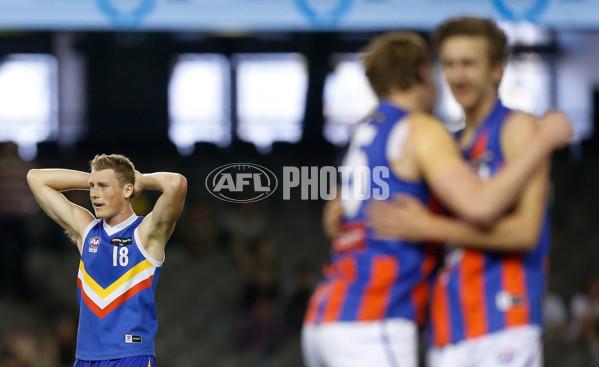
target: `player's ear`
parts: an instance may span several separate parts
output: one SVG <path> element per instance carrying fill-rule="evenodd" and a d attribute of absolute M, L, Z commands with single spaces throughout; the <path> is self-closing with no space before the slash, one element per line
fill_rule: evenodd
<path fill-rule="evenodd" d="M 126 199 L 131 199 L 133 196 L 134 191 L 134 187 L 132 183 L 126 183 L 123 188 L 123 192 L 125 196 Z"/>
<path fill-rule="evenodd" d="M 427 84 L 431 82 L 432 78 L 432 71 L 430 66 L 428 65 L 422 65 L 418 70 L 418 78 L 420 82 Z"/>
<path fill-rule="evenodd" d="M 496 61 L 491 67 L 491 73 L 492 79 L 497 86 L 500 84 L 504 72 L 504 68 L 505 64 L 504 61 Z"/>

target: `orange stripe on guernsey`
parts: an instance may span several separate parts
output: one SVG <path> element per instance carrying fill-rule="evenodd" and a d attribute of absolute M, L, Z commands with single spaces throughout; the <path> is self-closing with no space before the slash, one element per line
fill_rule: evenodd
<path fill-rule="evenodd" d="M 435 282 L 433 292 L 431 306 L 431 321 L 434 326 L 435 332 L 433 336 L 435 345 L 442 346 L 448 344 L 450 341 L 451 324 L 449 319 L 450 315 L 448 307 L 448 296 L 442 284 L 444 275 L 446 277 L 448 273 L 439 274 L 439 279 Z"/>
<path fill-rule="evenodd" d="M 412 293 L 412 300 L 415 307 L 415 316 L 417 324 L 422 325 L 426 322 L 426 305 L 428 300 L 429 290 L 429 276 L 437 265 L 437 260 L 435 250 L 431 245 L 427 245 L 428 248 L 425 251 L 425 259 L 421 267 L 421 273 L 425 276 L 415 288 Z"/>
<path fill-rule="evenodd" d="M 371 268 L 370 279 L 363 294 L 358 312 L 357 319 L 363 321 L 379 320 L 385 316 L 385 311 L 388 305 L 392 287 L 391 286 L 397 279 L 399 265 L 397 259 L 387 256 L 375 256 L 371 262 Z"/>
<path fill-rule="evenodd" d="M 486 310 L 485 292 L 484 273 L 484 255 L 479 252 L 464 249 L 461 265 L 460 281 L 462 290 L 460 296 L 463 307 L 463 318 L 465 326 L 465 338 L 471 338 L 480 336 L 486 333 L 488 329 Z"/>
<path fill-rule="evenodd" d="M 478 158 L 482 153 L 484 153 L 487 148 L 489 137 L 489 133 L 490 132 L 486 131 L 482 133 L 481 133 L 475 143 L 470 153 L 470 160 L 474 160 Z"/>
<path fill-rule="evenodd" d="M 153 266 L 148 260 L 144 260 L 137 264 L 137 265 L 130 269 L 118 279 L 106 288 L 101 287 L 87 272 L 84 265 L 83 261 L 80 261 L 80 265 L 79 268 L 83 275 L 86 284 L 100 297 L 105 298 L 111 294 L 117 289 L 129 281 L 137 275 L 141 273 L 147 269 Z"/>
<path fill-rule="evenodd" d="M 312 297 L 307 311 L 306 310 L 305 323 L 315 323 L 318 315 L 318 310 L 323 300 L 323 297 L 328 286 L 329 285 L 325 283 L 320 285 Z"/>
<path fill-rule="evenodd" d="M 325 307 L 323 321 L 326 322 L 330 322 L 338 320 L 347 295 L 348 289 L 356 278 L 356 265 L 355 260 L 349 257 L 345 257 L 337 263 L 332 271 L 340 273 L 334 275 L 334 279 L 330 285 L 329 292 L 330 292 L 328 302 Z"/>
<path fill-rule="evenodd" d="M 519 303 L 513 304 L 505 313 L 505 323 L 506 327 L 510 327 L 527 324 L 529 321 L 529 314 L 528 301 L 526 295 L 526 291 L 525 272 L 522 263 L 522 255 L 507 256 L 502 263 L 502 288 L 512 296 L 517 298 Z"/>
<path fill-rule="evenodd" d="M 77 284 L 81 289 L 81 294 L 84 301 L 90 310 L 96 314 L 101 320 L 108 314 L 138 293 L 152 286 L 153 276 L 151 277 L 139 283 L 117 298 L 112 302 L 104 309 L 102 309 L 95 304 L 85 293 L 82 288 L 81 280 L 79 279 L 77 280 Z"/>

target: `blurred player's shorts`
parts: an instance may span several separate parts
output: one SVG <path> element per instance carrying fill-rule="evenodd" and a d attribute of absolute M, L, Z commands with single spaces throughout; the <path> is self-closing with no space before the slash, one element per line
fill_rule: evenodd
<path fill-rule="evenodd" d="M 403 319 L 389 319 L 380 321 L 364 322 L 336 322 L 320 324 L 305 324 L 302 333 L 302 349 L 305 366 L 310 367 L 341 367 L 388 366 L 417 367 L 417 328 L 414 322 Z"/>
<path fill-rule="evenodd" d="M 474 366 L 495 367 L 542 367 L 542 344 L 541 340 L 542 330 L 538 325 L 526 325 L 493 333 L 480 337 L 445 346 L 441 348 L 433 348 L 428 354 L 428 367 L 437 367 Z"/>

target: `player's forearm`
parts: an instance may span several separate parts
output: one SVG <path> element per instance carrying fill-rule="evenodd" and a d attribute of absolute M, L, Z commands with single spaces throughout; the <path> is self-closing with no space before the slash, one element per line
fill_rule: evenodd
<path fill-rule="evenodd" d="M 33 169 L 28 172 L 27 179 L 29 184 L 32 189 L 37 185 L 43 185 L 57 191 L 63 191 L 81 189 L 89 189 L 89 173 L 74 170 L 64 169 Z"/>
<path fill-rule="evenodd" d="M 140 183 L 141 187 L 145 190 L 158 190 L 163 192 L 170 191 L 177 191 L 186 188 L 186 181 L 185 177 L 177 173 L 163 172 L 154 173 L 142 174 L 140 177 L 141 181 Z"/>
<path fill-rule="evenodd" d="M 531 179 L 543 166 L 544 161 L 549 157 L 552 151 L 552 147 L 542 140 L 542 136 L 537 134 L 531 139 L 530 143 L 522 153 L 488 181 L 480 185 L 476 193 L 470 196 L 470 200 L 475 208 L 475 222 L 486 224 L 493 223 L 514 201 L 521 193 L 522 190 Z"/>
<path fill-rule="evenodd" d="M 521 219 L 514 217 L 506 217 L 491 228 L 487 230 L 472 225 L 452 218 L 441 216 L 430 216 L 427 220 L 426 228 L 430 229 L 426 232 L 429 240 L 440 242 L 447 242 L 453 245 L 479 249 L 484 250 L 507 251 L 524 251 L 531 250 L 536 244 L 537 237 L 531 229 L 531 227 L 521 223 Z"/>

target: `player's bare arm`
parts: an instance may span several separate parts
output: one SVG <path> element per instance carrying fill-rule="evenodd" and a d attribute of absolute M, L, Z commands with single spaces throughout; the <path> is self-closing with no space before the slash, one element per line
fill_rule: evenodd
<path fill-rule="evenodd" d="M 489 228 L 484 228 L 449 217 L 431 214 L 417 199 L 406 196 L 396 198 L 395 203 L 375 202 L 370 209 L 369 216 L 376 233 L 380 236 L 404 238 L 414 241 L 447 241 L 452 244 L 481 249 L 505 251 L 527 251 L 535 247 L 542 222 L 547 192 L 548 165 L 546 163 L 535 175 L 528 184 L 510 212 Z M 521 113 L 515 113 L 505 123 L 501 138 L 502 148 L 507 163 L 513 162 L 525 149 L 525 147 L 533 136 L 537 127 L 533 116 Z"/>
<path fill-rule="evenodd" d="M 136 171 L 134 191 L 134 197 L 144 190 L 158 190 L 162 192 L 155 205 L 152 212 L 146 216 L 140 225 L 139 234 L 143 245 L 148 253 L 155 259 L 161 261 L 163 257 L 164 248 L 174 229 L 176 222 L 180 215 L 183 208 L 187 189 L 187 181 L 185 177 L 176 173 L 161 172 L 146 174 L 142 174 Z"/>
<path fill-rule="evenodd" d="M 515 215 L 511 214 L 504 217 L 488 228 L 484 228 L 446 216 L 433 214 L 416 199 L 406 195 L 401 195 L 391 202 L 375 201 L 369 209 L 369 224 L 380 238 L 399 238 L 408 240 L 415 243 L 427 241 L 444 242 L 448 244 L 485 250 L 506 251 L 524 251 L 531 250 L 536 243 L 524 234 L 519 232 L 520 226 Z"/>
<path fill-rule="evenodd" d="M 322 224 L 326 235 L 330 238 L 334 238 L 338 234 L 343 214 L 343 210 L 341 202 L 338 196 L 333 199 L 328 201 L 323 208 Z"/>
<path fill-rule="evenodd" d="M 526 147 L 511 164 L 484 184 L 474 176 L 471 169 L 461 157 L 456 142 L 438 121 L 425 115 L 418 115 L 412 123 L 418 164 L 422 175 L 438 198 L 454 212 L 468 221 L 483 225 L 490 225 L 512 204 L 523 188 L 535 175 L 543 162 L 553 150 L 565 144 L 571 136 L 572 132 L 570 124 L 564 116 L 558 114 L 549 118 L 547 122 L 540 125 Z"/>
<path fill-rule="evenodd" d="M 94 220 L 94 216 L 87 210 L 69 201 L 61 192 L 70 190 L 81 189 L 89 189 L 89 173 L 79 171 L 63 169 L 33 169 L 28 172 L 27 179 L 30 188 L 41 208 L 46 212 L 48 216 L 66 230 L 76 242 L 80 254 L 81 250 L 82 235 L 88 225 Z"/>

